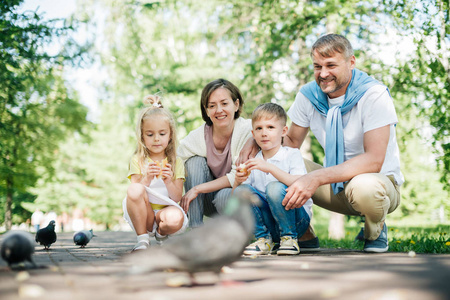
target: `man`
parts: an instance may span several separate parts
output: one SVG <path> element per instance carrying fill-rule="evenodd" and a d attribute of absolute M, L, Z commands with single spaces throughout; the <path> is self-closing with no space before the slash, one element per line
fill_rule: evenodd
<path fill-rule="evenodd" d="M 292 121 L 283 145 L 297 148 L 301 146 L 310 128 L 325 151 L 325 168 L 306 159 L 305 162 L 308 173 L 297 180 L 288 187 L 286 195 L 282 202 L 286 210 L 300 207 L 311 197 L 315 204 L 332 211 L 347 215 L 358 215 L 365 216 L 364 236 L 365 240 L 364 252 L 384 252 L 388 251 L 387 228 L 385 221 L 386 215 L 394 211 L 400 203 L 399 187 L 404 180 L 400 170 L 399 152 L 395 132 L 397 118 L 392 99 L 387 87 L 355 68 L 356 61 L 351 44 L 345 37 L 335 34 L 329 34 L 317 39 L 311 50 L 315 80 L 302 87 L 288 113 Z M 305 234 L 314 237 L 312 231 Z"/>

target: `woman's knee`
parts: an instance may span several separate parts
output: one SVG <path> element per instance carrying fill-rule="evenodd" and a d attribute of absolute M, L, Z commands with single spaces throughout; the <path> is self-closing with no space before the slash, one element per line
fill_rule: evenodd
<path fill-rule="evenodd" d="M 225 208 L 228 202 L 229 197 L 230 199 L 232 189 L 230 188 L 223 188 L 216 193 L 212 202 L 215 208 L 219 214 L 223 214 L 225 210 Z"/>
<path fill-rule="evenodd" d="M 186 190 L 190 190 L 191 188 L 195 186 L 211 180 L 213 179 L 210 174 L 210 171 L 206 161 L 206 158 L 198 156 L 195 156 L 188 159 L 185 164 L 186 178 L 184 185 Z"/>
<path fill-rule="evenodd" d="M 194 156 L 190 158 L 185 162 L 185 166 L 186 172 L 197 172 L 201 169 L 207 168 L 207 164 L 206 159 L 205 157 L 198 156 Z"/>

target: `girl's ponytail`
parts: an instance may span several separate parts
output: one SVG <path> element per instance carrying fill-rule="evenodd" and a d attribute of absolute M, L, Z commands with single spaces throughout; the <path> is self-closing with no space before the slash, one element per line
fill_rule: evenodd
<path fill-rule="evenodd" d="M 149 106 L 151 106 L 157 108 L 163 108 L 161 101 L 161 97 L 157 95 L 148 95 L 144 97 L 143 101 L 144 105 Z"/>

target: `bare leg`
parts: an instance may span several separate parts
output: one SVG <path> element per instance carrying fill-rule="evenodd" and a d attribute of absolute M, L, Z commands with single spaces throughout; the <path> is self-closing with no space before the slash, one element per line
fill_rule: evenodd
<path fill-rule="evenodd" d="M 183 213 L 176 207 L 172 206 L 168 206 L 159 211 L 156 215 L 156 223 L 159 225 L 157 230 L 160 235 L 165 235 L 172 234 L 176 232 L 181 229 L 183 225 L 184 217 Z"/>
<path fill-rule="evenodd" d="M 152 231 L 155 217 L 153 210 L 149 202 L 147 193 L 144 186 L 138 183 L 132 183 L 129 187 L 127 193 L 127 210 L 130 218 L 132 222 L 137 235 L 147 234 L 147 231 Z"/>

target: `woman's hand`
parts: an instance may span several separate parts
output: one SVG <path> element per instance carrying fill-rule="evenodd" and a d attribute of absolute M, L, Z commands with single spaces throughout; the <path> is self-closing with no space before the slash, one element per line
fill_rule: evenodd
<path fill-rule="evenodd" d="M 240 152 L 239 156 L 235 164 L 237 166 L 241 164 L 246 162 L 248 159 L 253 158 L 255 157 L 259 150 L 259 146 L 258 146 L 253 138 L 250 138 L 245 144 Z"/>
<path fill-rule="evenodd" d="M 181 198 L 180 205 L 186 213 L 188 212 L 190 203 L 197 197 L 199 193 L 197 189 L 197 187 L 194 187 L 191 189 Z"/>

